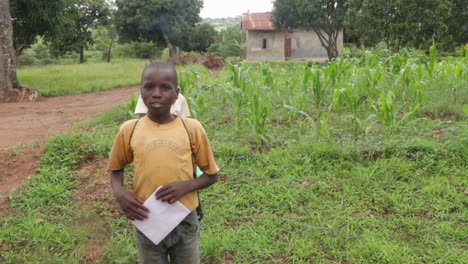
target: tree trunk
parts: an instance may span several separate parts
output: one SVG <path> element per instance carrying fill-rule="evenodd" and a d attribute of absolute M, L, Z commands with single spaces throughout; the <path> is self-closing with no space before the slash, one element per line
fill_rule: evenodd
<path fill-rule="evenodd" d="M 12 26 L 8 0 L 0 0 L 0 25 L 2 25 L 0 28 L 0 97 L 0 101 L 11 100 L 11 98 L 14 94 L 15 90 L 19 88 L 18 79 L 17 81 L 16 71 L 15 54 L 13 46 L 13 30 Z"/>
<path fill-rule="evenodd" d="M 112 38 L 111 41 L 109 45 L 108 51 L 107 52 L 107 57 L 106 55 L 107 59 L 106 57 L 107 62 L 110 62 L 111 60 L 111 56 L 112 48 L 114 40 Z"/>
<path fill-rule="evenodd" d="M 80 48 L 80 54 L 79 63 L 82 64 L 84 63 L 84 48 L 82 45 Z"/>
<path fill-rule="evenodd" d="M 0 102 L 11 101 L 34 101 L 39 97 L 39 93 L 36 91 L 32 91 L 26 87 L 21 86 L 19 85 L 16 73 L 16 63 L 15 52 L 13 44 L 13 30 L 8 0 L 0 0 L 0 74 Z"/>
<path fill-rule="evenodd" d="M 176 48 L 170 41 L 166 34 L 163 33 L 163 37 L 166 43 L 167 47 L 168 48 L 170 57 L 172 57 L 176 55 L 177 54 L 177 50 Z"/>
<path fill-rule="evenodd" d="M 339 33 L 339 31 L 333 30 L 330 32 L 329 31 L 325 32 L 321 30 L 321 29 L 317 27 L 313 27 L 314 30 L 318 36 L 322 46 L 326 49 L 328 58 L 329 60 L 330 61 L 338 56 L 337 37 Z"/>

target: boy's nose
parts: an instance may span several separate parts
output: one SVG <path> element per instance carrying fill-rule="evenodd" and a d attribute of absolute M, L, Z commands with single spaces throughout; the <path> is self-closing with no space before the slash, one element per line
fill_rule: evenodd
<path fill-rule="evenodd" d="M 161 89 L 157 88 L 155 89 L 154 90 L 152 94 L 153 97 L 160 97 L 161 95 Z"/>

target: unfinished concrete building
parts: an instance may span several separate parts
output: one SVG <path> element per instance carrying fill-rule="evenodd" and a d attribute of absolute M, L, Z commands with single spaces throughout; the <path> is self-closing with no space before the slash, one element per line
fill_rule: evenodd
<path fill-rule="evenodd" d="M 280 31 L 275 29 L 271 22 L 271 13 L 245 13 L 242 17 L 242 29 L 246 30 L 247 60 L 252 62 L 269 60 L 270 61 L 276 61 L 293 60 L 319 62 L 328 61 L 327 50 L 322 46 L 318 36 L 314 31 L 304 31 L 296 30 Z M 343 45 L 343 34 L 341 30 L 337 39 L 338 51 L 341 52 Z"/>

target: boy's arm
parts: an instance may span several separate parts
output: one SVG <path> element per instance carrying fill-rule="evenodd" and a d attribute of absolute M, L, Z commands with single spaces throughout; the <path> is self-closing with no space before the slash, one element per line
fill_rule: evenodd
<path fill-rule="evenodd" d="M 147 213 L 150 211 L 143 205 L 143 201 L 139 198 L 132 192 L 128 191 L 124 186 L 124 174 L 123 170 L 112 170 L 110 173 L 111 185 L 115 196 L 120 206 L 123 211 L 125 216 L 131 221 L 136 220 L 143 220 L 148 217 Z"/>
<path fill-rule="evenodd" d="M 200 190 L 206 188 L 210 186 L 216 182 L 218 177 L 217 173 L 210 175 L 205 173 L 198 178 L 192 180 L 175 182 L 162 186 L 160 190 L 156 193 L 156 198 L 164 202 L 174 203 L 187 193 L 194 191 Z"/>

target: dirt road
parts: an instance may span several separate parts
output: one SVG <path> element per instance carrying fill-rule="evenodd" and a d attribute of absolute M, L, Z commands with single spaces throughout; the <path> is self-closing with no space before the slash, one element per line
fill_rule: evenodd
<path fill-rule="evenodd" d="M 116 105 L 124 103 L 130 100 L 130 94 L 138 92 L 138 86 L 118 88 L 107 91 L 90 94 L 46 98 L 42 98 L 39 102 L 25 103 L 0 103 L 0 149 L 47 138 L 49 136 L 59 132 L 68 131 L 74 123 L 91 120 L 92 118 Z"/>

